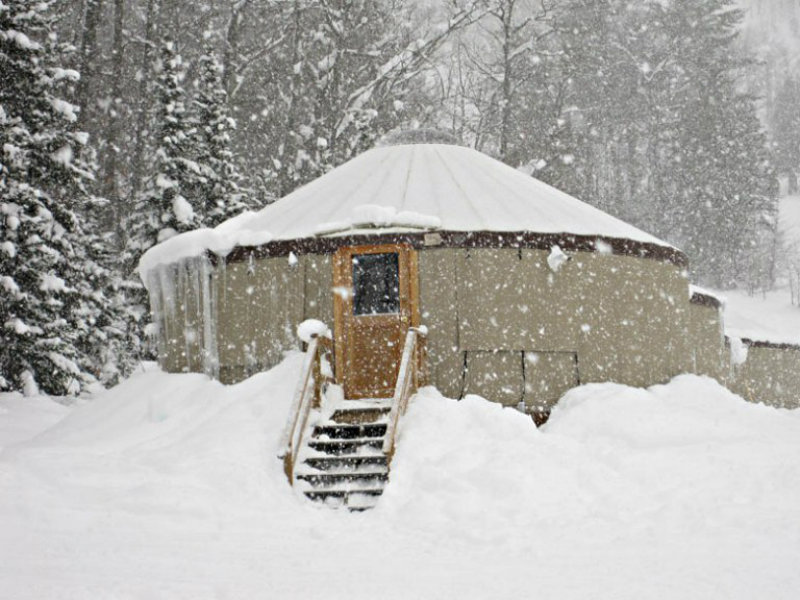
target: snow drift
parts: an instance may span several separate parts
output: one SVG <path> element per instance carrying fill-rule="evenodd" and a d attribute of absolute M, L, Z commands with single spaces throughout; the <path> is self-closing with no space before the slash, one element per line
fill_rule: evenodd
<path fill-rule="evenodd" d="M 275 454 L 302 358 L 294 353 L 275 369 L 227 387 L 198 374 L 168 375 L 152 366 L 85 405 L 48 411 L 46 398 L 30 411 L 9 395 L 0 395 L 0 434 L 8 436 L 11 421 L 35 437 L 0 440 L 0 539 L 0 578 L 5 598 L 375 598 L 501 598 L 541 596 L 551 598 L 794 598 L 800 585 L 800 413 L 746 403 L 709 379 L 688 375 L 646 390 L 610 384 L 584 386 L 566 394 L 546 427 L 537 431 L 526 416 L 473 396 L 457 403 L 428 388 L 417 395 L 404 419 L 388 487 L 376 510 L 358 515 L 330 509 L 308 502 L 289 487 Z"/>

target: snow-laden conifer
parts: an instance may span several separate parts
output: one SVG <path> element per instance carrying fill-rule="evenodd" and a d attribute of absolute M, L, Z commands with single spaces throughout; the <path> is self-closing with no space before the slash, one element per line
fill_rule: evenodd
<path fill-rule="evenodd" d="M 69 90 L 80 78 L 77 72 L 62 67 L 59 59 L 69 48 L 59 44 L 52 30 L 52 3 L 26 0 L 9 0 L 0 4 L 0 111 L 0 325 L 0 387 L 32 393 L 37 387 L 52 394 L 74 393 L 101 371 L 102 353 L 114 333 L 115 311 L 105 296 L 109 272 L 96 261 L 103 241 L 87 229 L 84 216 L 96 212 L 103 201 L 91 195 L 89 187 L 95 176 L 86 134 L 75 130 L 78 109 L 64 98 Z"/>
<path fill-rule="evenodd" d="M 157 78 L 154 91 L 158 104 L 157 127 L 157 146 L 155 152 L 155 171 L 137 205 L 133 246 L 133 253 L 137 255 L 154 245 L 178 233 L 194 229 L 202 224 L 202 217 L 194 192 L 204 176 L 203 170 L 191 157 L 193 151 L 192 144 L 195 133 L 186 104 L 186 93 L 183 87 L 184 69 L 181 57 L 176 50 L 174 42 L 167 40 L 161 44 Z"/>
<path fill-rule="evenodd" d="M 196 129 L 193 138 L 196 163 L 200 172 L 199 180 L 193 191 L 197 196 L 195 203 L 205 226 L 212 227 L 229 218 L 237 215 L 247 208 L 247 196 L 241 186 L 242 180 L 231 149 L 231 136 L 236 124 L 228 109 L 228 97 L 222 81 L 222 66 L 213 51 L 207 48 L 205 53 L 199 58 L 197 88 L 193 104 Z"/>

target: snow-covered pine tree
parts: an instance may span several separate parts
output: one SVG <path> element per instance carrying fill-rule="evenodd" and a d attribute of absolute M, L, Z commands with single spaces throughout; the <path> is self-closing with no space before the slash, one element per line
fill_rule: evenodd
<path fill-rule="evenodd" d="M 193 106 L 196 123 L 195 141 L 196 159 L 201 176 L 193 191 L 197 196 L 195 204 L 206 227 L 212 227 L 248 208 L 247 193 L 242 187 L 242 179 L 230 148 L 232 132 L 235 128 L 235 122 L 229 113 L 227 93 L 223 85 L 222 66 L 211 48 L 207 48 L 198 61 L 198 76 Z"/>
<path fill-rule="evenodd" d="M 195 192 L 204 177 L 202 169 L 191 157 L 196 154 L 195 142 L 196 134 L 195 127 L 186 106 L 186 93 L 183 87 L 184 70 L 181 57 L 176 51 L 174 41 L 166 40 L 161 43 L 157 77 L 154 90 L 158 104 L 157 124 L 158 130 L 157 146 L 155 152 L 155 175 L 150 179 L 142 196 L 137 202 L 137 209 L 133 217 L 134 221 L 131 260 L 135 263 L 144 251 L 156 244 L 178 233 L 195 229 L 203 225 L 201 208 L 197 202 Z"/>
<path fill-rule="evenodd" d="M 682 66 L 685 83 L 674 97 L 676 109 L 675 133 L 670 162 L 674 167 L 673 175 L 675 204 L 671 212 L 675 226 L 673 239 L 690 255 L 698 280 L 722 289 L 764 278 L 762 273 L 751 272 L 752 268 L 772 270 L 769 265 L 757 265 L 747 258 L 764 245 L 771 247 L 777 213 L 777 182 L 764 130 L 757 117 L 755 99 L 737 90 L 737 76 L 747 64 L 736 57 L 733 48 L 742 16 L 732 0 L 692 0 L 671 8 L 664 19 L 675 34 L 684 33 Z"/>
<path fill-rule="evenodd" d="M 75 393 L 101 369 L 98 360 L 112 333 L 116 317 L 112 304 L 103 296 L 108 284 L 108 273 L 94 259 L 100 251 L 101 239 L 86 231 L 82 217 L 101 202 L 90 194 L 87 187 L 93 179 L 94 164 L 86 147 L 87 136 L 75 130 L 77 108 L 62 98 L 59 92 L 80 79 L 77 72 L 60 67 L 60 54 L 69 49 L 58 43 L 52 29 L 52 2 L 9 0 L 0 5 L 0 72 L 4 73 L 0 94 L 0 283 L 0 387 L 32 393 L 38 388 L 52 394 Z"/>
<path fill-rule="evenodd" d="M 166 39 L 161 42 L 158 60 L 155 69 L 157 73 L 153 91 L 157 105 L 154 127 L 157 133 L 153 174 L 147 182 L 140 196 L 135 199 L 135 209 L 130 218 L 130 236 L 127 242 L 124 259 L 126 279 L 124 283 L 128 318 L 129 337 L 142 358 L 154 358 L 147 345 L 150 321 L 147 294 L 136 272 L 137 264 L 143 253 L 156 244 L 177 234 L 203 226 L 202 208 L 197 201 L 197 191 L 204 178 L 204 171 L 192 157 L 197 153 L 196 143 L 197 131 L 187 107 L 187 96 L 183 87 L 184 69 L 181 56 L 177 53 L 174 41 Z"/>

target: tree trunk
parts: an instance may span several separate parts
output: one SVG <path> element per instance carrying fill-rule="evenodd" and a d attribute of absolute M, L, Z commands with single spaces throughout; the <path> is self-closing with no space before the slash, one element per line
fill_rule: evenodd
<path fill-rule="evenodd" d="M 111 87 L 112 105 L 111 119 L 108 130 L 106 154 L 102 183 L 102 193 L 111 203 L 113 226 L 117 233 L 117 237 L 121 239 L 124 233 L 122 221 L 125 216 L 121 202 L 118 186 L 118 159 L 122 120 L 122 107 L 121 90 L 123 63 L 123 40 L 124 0 L 114 0 L 114 26 L 112 56 L 112 78 Z"/>
<path fill-rule="evenodd" d="M 81 62 L 80 67 L 81 77 L 77 87 L 78 103 L 81 109 L 80 116 L 82 126 L 89 122 L 88 108 L 91 102 L 91 92 L 96 75 L 94 68 L 96 62 L 98 49 L 97 30 L 102 16 L 103 4 L 102 0 L 87 0 L 81 47 Z"/>
<path fill-rule="evenodd" d="M 499 146 L 499 158 L 505 162 L 507 161 L 508 145 L 510 136 L 512 105 L 512 90 L 511 47 L 512 25 L 514 2 L 510 1 L 503 6 L 501 14 L 503 33 L 503 76 L 501 98 L 501 126 Z"/>
<path fill-rule="evenodd" d="M 159 11 L 158 0 L 147 0 L 144 43 L 139 68 L 139 87 L 137 96 L 140 104 L 135 135 L 135 143 L 133 159 L 133 174 L 131 188 L 131 199 L 135 202 L 142 189 L 145 168 L 144 157 L 146 142 L 148 135 L 148 115 L 150 104 L 148 92 L 149 77 L 152 64 L 152 54 L 156 30 L 156 22 Z"/>
<path fill-rule="evenodd" d="M 249 3 L 248 0 L 234 4 L 226 32 L 225 39 L 225 46 L 223 56 L 223 86 L 230 97 L 233 93 L 235 82 L 236 65 L 239 53 L 239 45 L 241 30 L 241 24 L 242 14 Z"/>

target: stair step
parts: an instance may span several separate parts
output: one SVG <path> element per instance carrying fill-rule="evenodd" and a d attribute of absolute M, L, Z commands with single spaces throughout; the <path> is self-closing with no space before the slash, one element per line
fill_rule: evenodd
<path fill-rule="evenodd" d="M 358 483 L 358 486 L 368 489 L 384 484 L 388 479 L 388 472 L 342 473 L 322 473 L 301 473 L 295 475 L 295 479 L 304 481 L 315 487 L 323 487 L 331 489 L 338 488 L 340 484 L 349 484 Z"/>
<path fill-rule="evenodd" d="M 383 492 L 383 488 L 379 489 L 365 489 L 343 490 L 329 490 L 317 489 L 305 491 L 304 494 L 312 500 L 317 500 L 326 501 L 330 499 L 335 499 L 348 500 L 355 496 L 360 496 L 379 497 Z"/>
<path fill-rule="evenodd" d="M 319 438 L 326 435 L 328 439 L 347 439 L 370 438 L 376 438 L 383 437 L 388 429 L 386 424 L 369 423 L 367 424 L 346 424 L 326 425 L 316 426 L 313 431 L 313 438 Z"/>
<path fill-rule="evenodd" d="M 342 408 L 335 410 L 330 419 L 332 422 L 344 424 L 354 424 L 352 425 L 375 423 L 387 420 L 390 410 L 390 406 L 374 406 L 376 407 L 358 408 Z"/>
<path fill-rule="evenodd" d="M 344 465 L 326 465 L 321 469 L 317 468 L 306 461 L 300 465 L 297 471 L 301 475 L 356 475 L 365 476 L 389 474 L 389 469 L 386 464 L 365 464 L 360 466 Z"/>
<path fill-rule="evenodd" d="M 316 440 L 312 438 L 308 442 L 308 446 L 312 449 L 330 455 L 374 455 L 381 452 L 383 445 L 383 438 L 365 438 L 341 440 Z"/>
<path fill-rule="evenodd" d="M 350 469 L 354 470 L 363 469 L 378 468 L 382 467 L 388 470 L 388 462 L 386 456 L 382 454 L 374 456 L 343 456 L 337 457 L 333 456 L 309 457 L 303 462 L 314 470 L 333 472 L 342 469 Z"/>
<path fill-rule="evenodd" d="M 380 496 L 371 494 L 367 495 L 358 493 L 351 493 L 347 499 L 347 508 L 352 512 L 359 511 L 364 511 L 369 509 L 375 507 Z"/>

